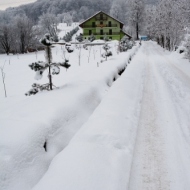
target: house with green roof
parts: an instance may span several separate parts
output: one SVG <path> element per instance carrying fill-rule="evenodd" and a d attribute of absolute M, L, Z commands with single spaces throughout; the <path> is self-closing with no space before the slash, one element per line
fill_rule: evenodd
<path fill-rule="evenodd" d="M 94 35 L 96 39 L 104 39 L 105 35 L 106 37 L 107 35 L 108 39 L 115 40 L 119 40 L 119 42 L 122 38 L 122 37 L 126 35 L 127 37 L 132 38 L 130 35 L 123 31 L 123 27 L 124 25 L 122 22 L 115 18 L 109 15 L 102 11 L 100 11 L 80 24 L 79 26 L 83 29 L 83 35 L 84 39 L 88 39 L 91 35 Z"/>

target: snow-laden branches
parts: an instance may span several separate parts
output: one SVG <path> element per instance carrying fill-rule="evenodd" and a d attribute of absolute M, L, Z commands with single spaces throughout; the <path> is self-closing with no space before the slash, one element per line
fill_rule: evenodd
<path fill-rule="evenodd" d="M 34 83 L 32 86 L 32 89 L 28 91 L 25 95 L 30 96 L 30 95 L 34 95 L 40 91 L 47 90 L 53 90 L 53 85 L 54 87 L 52 80 L 52 75 L 58 75 L 60 72 L 60 67 L 63 67 L 67 69 L 71 66 L 67 63 L 70 62 L 66 59 L 65 58 L 64 62 L 53 62 L 52 59 L 52 55 L 51 46 L 53 42 L 51 37 L 49 34 L 45 34 L 43 38 L 39 41 L 45 46 L 45 54 L 46 62 L 38 61 L 40 62 L 35 62 L 29 65 L 30 68 L 36 72 L 35 79 L 38 80 L 42 78 L 45 70 L 48 70 L 48 74 L 49 82 L 48 84 L 44 84 L 42 85 Z"/>
<path fill-rule="evenodd" d="M 185 4 L 188 2 L 185 0 L 161 0 L 157 6 L 152 7 L 148 7 L 146 11 L 146 24 L 147 28 L 146 29 L 150 37 L 151 38 L 155 38 L 160 45 L 165 48 L 169 50 L 174 50 L 175 46 L 178 45 L 181 40 L 182 37 L 184 32 L 184 28 L 188 25 L 187 14 L 185 14 L 185 8 L 184 10 Z"/>

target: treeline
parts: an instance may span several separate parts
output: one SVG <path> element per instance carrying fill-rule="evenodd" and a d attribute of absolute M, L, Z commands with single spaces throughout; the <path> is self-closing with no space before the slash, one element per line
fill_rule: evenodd
<path fill-rule="evenodd" d="M 124 23 L 125 21 L 124 15 L 126 15 L 127 0 L 95 0 L 97 1 L 91 0 L 52 0 L 38 0 L 36 2 L 24 5 L 14 8 L 9 8 L 5 11 L 1 11 L 0 14 L 0 23 L 5 22 L 5 23 L 10 22 L 12 18 L 16 16 L 20 16 L 24 15 L 31 19 L 33 22 L 37 23 L 39 19 L 40 16 L 47 13 L 53 14 L 57 16 L 67 13 L 71 15 L 74 22 L 78 22 L 87 18 L 93 14 L 101 10 L 106 12 L 107 13 L 114 12 L 114 9 L 117 13 L 117 17 L 123 21 Z M 154 4 L 160 0 L 145 0 L 145 4 L 150 4 L 148 3 Z"/>
<path fill-rule="evenodd" d="M 176 46 L 181 42 L 184 37 L 187 28 L 190 27 L 190 19 L 189 15 L 190 11 L 190 1 L 188 0 L 160 0 L 160 1 L 157 6 L 152 6 L 146 7 L 146 13 L 145 17 L 146 23 L 146 32 L 149 36 L 152 39 L 156 40 L 162 47 L 172 51 L 173 50 L 175 50 Z"/>

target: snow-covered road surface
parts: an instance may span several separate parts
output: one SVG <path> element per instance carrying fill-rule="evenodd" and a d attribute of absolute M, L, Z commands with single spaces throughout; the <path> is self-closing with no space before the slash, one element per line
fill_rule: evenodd
<path fill-rule="evenodd" d="M 190 189 L 190 71 L 188 76 L 186 71 L 180 68 L 180 63 L 165 52 L 158 46 L 151 42 L 143 44 L 143 50 L 144 54 L 142 58 L 144 66 L 146 67 L 145 74 L 143 96 L 140 115 L 132 166 L 128 189 L 133 190 L 186 190 Z"/>

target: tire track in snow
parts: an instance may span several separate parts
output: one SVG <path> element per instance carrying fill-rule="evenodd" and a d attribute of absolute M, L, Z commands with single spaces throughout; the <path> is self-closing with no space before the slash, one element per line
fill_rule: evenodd
<path fill-rule="evenodd" d="M 132 167 L 131 175 L 128 189 L 133 190 L 140 190 L 138 189 L 147 190 L 169 190 L 170 183 L 168 179 L 166 165 L 164 161 L 165 156 L 165 152 L 164 150 L 165 144 L 162 130 L 158 124 L 157 120 L 158 116 L 158 112 L 157 107 L 155 104 L 156 90 L 157 86 L 154 82 L 155 78 L 152 72 L 153 66 L 148 58 L 147 51 L 144 47 L 145 50 L 144 63 L 146 66 L 146 75 L 144 86 L 144 91 L 142 103 L 142 107 L 141 114 L 139 122 L 138 130 L 133 162 Z"/>
<path fill-rule="evenodd" d="M 163 52 L 161 48 L 154 43 L 148 42 L 145 50 L 145 44 L 144 47 L 146 56 L 144 57 L 147 70 L 144 88 L 144 95 L 142 105 L 141 115 L 138 130 L 134 159 L 132 166 L 131 176 L 128 190 L 140 190 L 138 189 L 147 190 L 190 190 L 190 151 L 189 153 L 190 145 L 190 129 L 189 125 L 190 121 L 190 96 L 189 77 L 180 69 L 173 65 L 167 54 Z"/>

